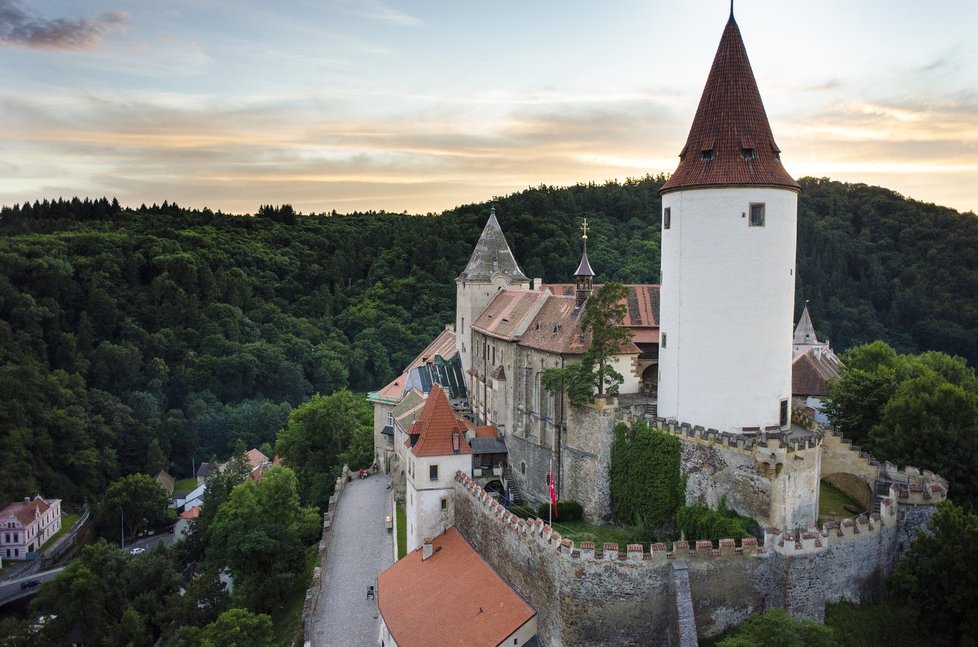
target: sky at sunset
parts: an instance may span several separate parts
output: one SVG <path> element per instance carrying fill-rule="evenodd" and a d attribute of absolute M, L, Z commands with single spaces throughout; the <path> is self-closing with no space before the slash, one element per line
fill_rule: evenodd
<path fill-rule="evenodd" d="M 301 212 L 379 210 L 431 213 L 542 184 L 565 185 L 674 171 L 729 11 L 726 0 L 468 1 L 296 0 L 278 3 L 243 0 L 85 0 L 0 0 L 0 205 L 63 196 L 117 197 L 125 206 L 173 200 L 184 206 L 253 214 L 261 204 L 290 203 Z M 978 1 L 828 0 L 738 0 L 735 11 L 784 163 L 794 177 L 816 176 L 885 186 L 919 200 L 978 212 Z"/>

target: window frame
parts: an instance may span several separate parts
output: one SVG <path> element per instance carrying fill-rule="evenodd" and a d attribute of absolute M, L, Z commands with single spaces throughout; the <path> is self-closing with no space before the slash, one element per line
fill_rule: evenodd
<path fill-rule="evenodd" d="M 671 228 L 671 207 L 665 207 L 663 211 L 663 230 L 667 230 Z"/>
<path fill-rule="evenodd" d="M 438 481 L 438 464 L 429 464 L 429 481 Z"/>
<path fill-rule="evenodd" d="M 749 203 L 748 218 L 748 227 L 766 227 L 766 205 L 762 202 L 753 202 Z M 759 223 L 755 218 L 755 212 L 760 214 Z"/>

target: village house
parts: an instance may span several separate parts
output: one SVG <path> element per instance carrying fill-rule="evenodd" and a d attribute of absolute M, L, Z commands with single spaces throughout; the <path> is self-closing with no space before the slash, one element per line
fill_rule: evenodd
<path fill-rule="evenodd" d="M 453 526 L 434 538 L 425 538 L 421 546 L 381 573 L 378 579 L 377 597 L 381 616 L 380 643 L 382 647 L 428 647 L 432 645 L 464 645 L 468 647 L 538 646 L 536 611 L 502 579 Z"/>
<path fill-rule="evenodd" d="M 0 555 L 9 560 L 23 560 L 28 558 L 29 554 L 37 551 L 48 539 L 61 529 L 61 499 L 45 499 L 38 495 L 33 499 L 26 497 L 23 502 L 12 503 L 0 511 Z"/>

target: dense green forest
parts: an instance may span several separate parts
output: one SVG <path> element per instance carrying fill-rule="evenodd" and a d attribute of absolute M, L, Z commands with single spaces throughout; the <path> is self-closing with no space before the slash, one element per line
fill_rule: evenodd
<path fill-rule="evenodd" d="M 254 217 L 185 210 L 173 204 L 126 210 L 113 200 L 72 200 L 18 205 L 0 210 L 0 447 L 0 491 L 9 499 L 40 492 L 74 501 L 92 499 L 122 474 L 166 468 L 181 476 L 211 456 L 226 457 L 236 445 L 271 446 L 292 410 L 315 393 L 327 394 L 345 388 L 361 392 L 382 386 L 454 316 L 455 277 L 463 268 L 488 214 L 489 204 L 466 205 L 434 216 L 380 213 L 298 215 L 289 207 L 262 206 Z M 806 179 L 800 202 L 797 294 L 799 307 L 808 298 L 817 329 L 839 349 L 883 338 L 899 351 L 942 350 L 978 364 L 978 217 L 905 199 L 882 188 Z M 659 263 L 659 176 L 618 183 L 533 188 L 491 201 L 525 274 L 553 282 L 568 282 L 580 257 L 579 219 L 589 218 L 589 256 L 600 281 L 657 282 Z"/>

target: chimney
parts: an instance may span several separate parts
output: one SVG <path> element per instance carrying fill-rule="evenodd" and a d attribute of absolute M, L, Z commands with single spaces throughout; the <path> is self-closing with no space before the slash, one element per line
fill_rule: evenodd
<path fill-rule="evenodd" d="M 423 544 L 422 561 L 426 560 L 431 557 L 433 553 L 432 546 L 432 538 L 426 536 L 423 540 Z"/>

